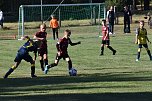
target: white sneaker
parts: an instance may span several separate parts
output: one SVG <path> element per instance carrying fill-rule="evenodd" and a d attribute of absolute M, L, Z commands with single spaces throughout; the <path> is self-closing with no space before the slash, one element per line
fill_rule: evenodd
<path fill-rule="evenodd" d="M 136 61 L 139 61 L 139 59 L 136 59 Z"/>
<path fill-rule="evenodd" d="M 109 32 L 110 35 L 114 33 Z"/>

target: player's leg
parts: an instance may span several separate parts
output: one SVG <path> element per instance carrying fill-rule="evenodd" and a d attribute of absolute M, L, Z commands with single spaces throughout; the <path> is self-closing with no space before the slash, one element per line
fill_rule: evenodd
<path fill-rule="evenodd" d="M 56 28 L 56 37 L 58 40 L 58 28 Z"/>
<path fill-rule="evenodd" d="M 68 54 L 66 54 L 65 59 L 68 63 L 68 69 L 70 70 L 72 67 L 72 61 Z"/>
<path fill-rule="evenodd" d="M 46 75 L 49 69 L 58 65 L 59 61 L 62 57 L 60 55 L 59 57 L 57 53 L 56 57 L 55 62 L 51 64 L 45 66 L 44 72 Z"/>
<path fill-rule="evenodd" d="M 101 47 L 101 51 L 100 56 L 104 54 L 104 48 L 105 40 L 102 40 Z"/>
<path fill-rule="evenodd" d="M 14 60 L 15 64 L 11 67 L 5 75 L 4 78 L 7 78 L 18 66 L 23 58 L 23 54 L 20 54 L 18 52 Z"/>
<path fill-rule="evenodd" d="M 32 79 L 33 77 L 37 77 L 35 74 L 35 61 L 33 61 L 33 59 L 30 61 L 31 65 L 31 75 Z"/>
<path fill-rule="evenodd" d="M 21 61 L 17 62 L 15 62 L 15 63 L 8 71 L 5 75 L 4 78 L 6 78 L 17 68 Z"/>
<path fill-rule="evenodd" d="M 55 41 L 55 28 L 52 28 L 53 34 L 53 38 Z"/>
<path fill-rule="evenodd" d="M 45 54 L 43 55 L 44 61 L 45 66 L 48 65 L 48 58 L 47 54 Z"/>
<path fill-rule="evenodd" d="M 126 22 L 124 18 L 124 33 L 126 33 Z"/>
<path fill-rule="evenodd" d="M 142 44 L 139 44 L 138 47 L 138 51 L 136 61 L 139 61 L 140 57 L 141 49 L 142 48 Z"/>
<path fill-rule="evenodd" d="M 130 30 L 130 21 L 129 19 L 127 23 L 128 25 L 128 33 L 132 32 Z"/>
<path fill-rule="evenodd" d="M 150 59 L 151 61 L 152 59 L 151 52 L 150 51 L 147 44 L 142 45 L 144 46 L 147 52 Z"/>
<path fill-rule="evenodd" d="M 44 66 L 43 55 L 44 53 L 43 52 L 44 50 L 43 49 L 39 49 L 38 52 L 39 58 L 41 69 L 43 72 L 44 70 Z"/>
<path fill-rule="evenodd" d="M 111 47 L 110 45 L 110 41 L 108 40 L 106 40 L 106 47 L 112 51 L 114 56 L 116 54 L 116 50 Z"/>

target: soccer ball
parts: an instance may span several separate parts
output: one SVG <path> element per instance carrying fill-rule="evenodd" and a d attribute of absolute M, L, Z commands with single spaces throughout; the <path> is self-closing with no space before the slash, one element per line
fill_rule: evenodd
<path fill-rule="evenodd" d="M 77 70 L 75 68 L 71 68 L 69 71 L 69 75 L 72 76 L 76 76 L 77 74 Z"/>

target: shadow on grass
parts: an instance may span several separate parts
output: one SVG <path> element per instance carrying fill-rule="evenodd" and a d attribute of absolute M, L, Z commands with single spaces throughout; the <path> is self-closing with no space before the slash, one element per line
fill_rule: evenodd
<path fill-rule="evenodd" d="M 147 93 L 149 92 L 141 92 L 139 93 L 105 93 L 101 94 L 97 93 L 91 94 L 59 94 L 51 95 L 53 94 L 43 95 L 26 96 L 18 97 L 0 97 L 2 101 L 151 101 L 152 99 L 152 95 L 151 97 L 152 93 L 151 92 Z"/>
<path fill-rule="evenodd" d="M 86 87 L 80 86 L 70 87 L 69 83 L 73 84 L 74 83 L 78 84 L 79 83 L 99 82 L 113 82 L 132 81 L 152 81 L 152 79 L 150 76 L 144 77 L 133 77 L 131 73 L 123 74 L 110 74 L 108 73 L 104 74 L 98 73 L 94 73 L 96 74 L 84 75 L 82 74 L 76 77 L 62 76 L 50 76 L 34 78 L 16 78 L 0 79 L 0 99 L 3 101 L 151 101 L 152 97 L 152 93 L 151 92 L 131 93 L 103 93 L 99 94 L 95 93 L 91 94 L 80 94 L 82 93 L 76 94 L 63 94 L 61 93 L 57 94 L 53 94 L 45 93 L 49 90 L 50 92 L 54 90 L 77 90 L 88 89 L 97 88 L 97 89 L 102 87 L 94 86 L 93 87 L 91 86 Z M 121 87 L 126 88 L 130 88 L 132 87 L 128 85 L 124 86 L 117 85 L 119 86 L 110 86 L 104 87 L 102 88 L 110 88 L 116 89 Z M 29 96 L 28 91 L 31 93 L 32 91 L 36 93 L 36 92 L 40 92 L 41 94 L 42 95 L 37 95 L 40 93 L 38 93 L 34 95 L 30 95 Z M 54 87 L 53 85 L 59 85 Z M 37 86 L 36 88 L 32 88 L 35 86 Z M 62 84 L 62 86 L 60 85 L 57 84 Z M 46 85 L 45 86 L 45 87 L 42 86 Z M 44 95 L 43 93 L 44 91 Z M 23 92 L 23 96 L 22 94 Z"/>

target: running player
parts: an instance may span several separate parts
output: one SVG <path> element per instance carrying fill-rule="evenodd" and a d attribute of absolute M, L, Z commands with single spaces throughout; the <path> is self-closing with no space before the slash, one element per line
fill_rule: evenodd
<path fill-rule="evenodd" d="M 72 67 L 72 62 L 69 55 L 68 54 L 68 50 L 67 52 L 68 46 L 69 43 L 72 47 L 73 46 L 78 44 L 82 44 L 81 43 L 80 41 L 76 43 L 72 43 L 71 39 L 70 38 L 71 32 L 69 29 L 65 30 L 63 38 L 59 40 L 60 41 L 56 44 L 57 50 L 58 51 L 56 57 L 55 62 L 49 65 L 46 65 L 44 72 L 46 75 L 49 69 L 50 68 L 51 68 L 58 65 L 60 59 L 62 58 L 68 62 L 68 69 L 70 70 Z"/>
<path fill-rule="evenodd" d="M 23 40 L 27 40 L 27 41 L 24 45 L 19 48 L 21 49 L 19 49 L 15 59 L 14 60 L 15 64 L 11 67 L 5 75 L 4 78 L 6 78 L 18 67 L 21 62 L 22 58 L 23 59 L 26 61 L 31 63 L 31 77 L 34 78 L 32 77 L 37 77 L 35 74 L 35 62 L 37 55 L 36 56 L 37 51 L 37 47 L 36 43 L 35 43 L 27 36 L 22 37 Z M 29 52 L 34 52 L 34 58 L 32 58 L 29 54 Z"/>

